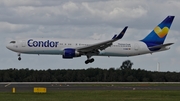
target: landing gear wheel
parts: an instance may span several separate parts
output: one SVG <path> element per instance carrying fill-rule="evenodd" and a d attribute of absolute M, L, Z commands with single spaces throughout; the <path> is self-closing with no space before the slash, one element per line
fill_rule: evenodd
<path fill-rule="evenodd" d="M 89 62 L 89 60 L 87 60 L 86 59 L 85 64 L 88 64 Z"/>
<path fill-rule="evenodd" d="M 22 54 L 18 53 L 18 58 L 19 62 L 21 59 L 21 55 Z"/>
<path fill-rule="evenodd" d="M 93 58 L 89 60 L 90 63 L 94 62 L 94 58 Z"/>
<path fill-rule="evenodd" d="M 94 58 L 88 60 L 86 60 L 85 63 L 86 64 L 94 62 Z"/>
<path fill-rule="evenodd" d="M 20 62 L 21 58 L 21 57 L 19 57 L 18 59 Z"/>

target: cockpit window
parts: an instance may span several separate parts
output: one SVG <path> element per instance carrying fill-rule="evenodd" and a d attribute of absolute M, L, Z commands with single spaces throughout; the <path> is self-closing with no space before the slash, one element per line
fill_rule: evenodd
<path fill-rule="evenodd" d="M 12 41 L 9 43 L 16 43 L 16 41 Z"/>

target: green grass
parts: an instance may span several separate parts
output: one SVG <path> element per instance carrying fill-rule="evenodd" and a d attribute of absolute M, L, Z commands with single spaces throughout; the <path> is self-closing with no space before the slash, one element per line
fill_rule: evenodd
<path fill-rule="evenodd" d="M 0 93 L 0 101 L 180 101 L 180 91 L 167 91 L 149 90 L 145 91 L 141 90 L 127 91 L 107 90 L 101 91 L 89 90 L 85 90 L 79 91 L 62 91 L 52 92 L 48 92 L 45 94 L 35 94 L 31 92 L 21 92 L 13 94 L 11 93 Z"/>

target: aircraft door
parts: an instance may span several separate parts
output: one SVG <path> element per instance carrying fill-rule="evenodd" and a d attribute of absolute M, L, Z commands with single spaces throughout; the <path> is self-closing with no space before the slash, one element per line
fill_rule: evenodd
<path fill-rule="evenodd" d="M 134 50 L 138 51 L 139 50 L 139 46 L 136 42 L 134 45 Z"/>
<path fill-rule="evenodd" d="M 22 47 L 26 47 L 26 43 L 24 39 L 22 42 Z"/>

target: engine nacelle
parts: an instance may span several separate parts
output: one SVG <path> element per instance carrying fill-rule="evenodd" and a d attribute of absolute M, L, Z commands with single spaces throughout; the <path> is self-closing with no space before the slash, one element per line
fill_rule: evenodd
<path fill-rule="evenodd" d="M 64 51 L 62 57 L 65 59 L 72 59 L 74 57 L 80 57 L 81 56 L 80 53 L 75 50 L 76 49 L 71 48 L 68 48 L 64 49 Z"/>

